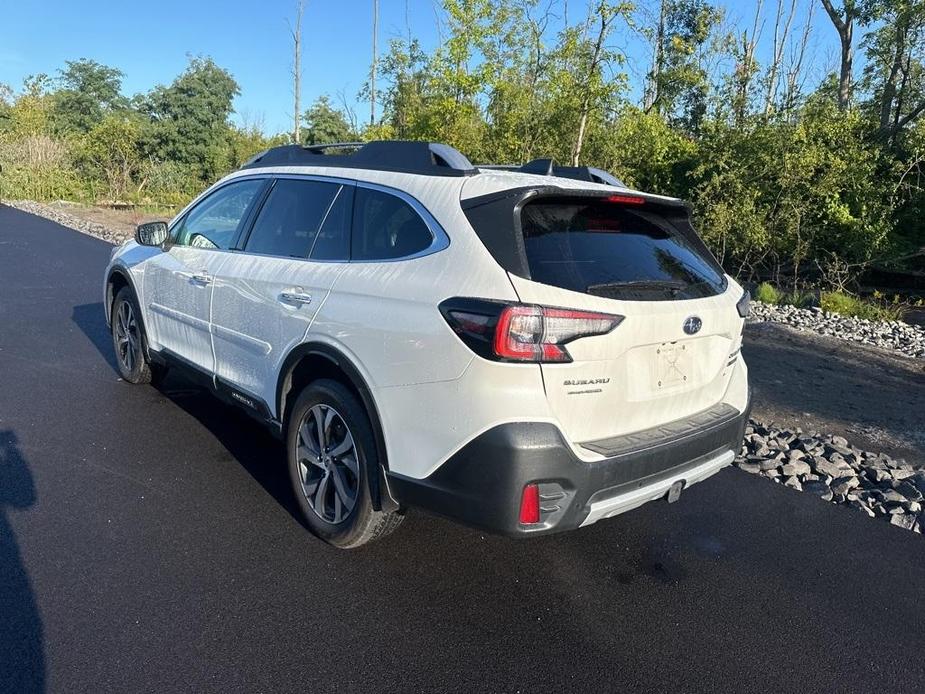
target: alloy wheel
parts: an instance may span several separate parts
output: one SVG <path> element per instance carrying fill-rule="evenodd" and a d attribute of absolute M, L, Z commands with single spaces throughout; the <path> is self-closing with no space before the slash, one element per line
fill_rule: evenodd
<path fill-rule="evenodd" d="M 319 404 L 312 407 L 303 418 L 299 426 L 296 452 L 302 492 L 309 505 L 320 518 L 329 523 L 339 523 L 348 516 L 356 504 L 359 486 L 359 463 L 353 437 L 343 418 L 332 406 Z"/>
<path fill-rule="evenodd" d="M 140 357 L 140 348 L 141 342 L 137 323 L 132 305 L 129 301 L 123 301 L 119 307 L 116 318 L 115 327 L 115 333 L 118 358 L 127 372 L 131 373 Z"/>

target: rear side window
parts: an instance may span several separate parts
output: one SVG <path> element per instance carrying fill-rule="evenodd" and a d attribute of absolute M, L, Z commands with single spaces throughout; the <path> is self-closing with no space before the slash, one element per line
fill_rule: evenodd
<path fill-rule="evenodd" d="M 351 260 L 358 261 L 396 259 L 416 254 L 429 248 L 433 240 L 433 235 L 421 216 L 406 202 L 398 197 L 381 191 L 358 187 L 355 192 L 351 253 Z"/>
<path fill-rule="evenodd" d="M 698 244 L 693 243 L 664 217 L 655 212 L 595 198 L 541 199 L 523 206 L 520 217 L 525 252 L 531 278 L 535 281 L 571 290 L 609 298 L 631 300 L 662 300 L 696 298 L 716 295 L 725 289 L 725 279 L 713 261 Z"/>
<path fill-rule="evenodd" d="M 256 219 L 245 246 L 247 252 L 294 258 L 309 258 L 322 224 L 334 204 L 342 186 L 335 183 L 308 180 L 278 179 L 274 185 Z M 347 234 L 342 233 L 343 240 Z"/>

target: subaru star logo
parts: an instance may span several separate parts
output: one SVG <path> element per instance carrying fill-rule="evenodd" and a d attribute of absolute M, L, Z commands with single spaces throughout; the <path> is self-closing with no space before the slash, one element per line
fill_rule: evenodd
<path fill-rule="evenodd" d="M 695 334 L 700 331 L 702 324 L 702 320 L 697 316 L 690 316 L 683 321 L 683 329 L 686 334 L 691 335 Z"/>

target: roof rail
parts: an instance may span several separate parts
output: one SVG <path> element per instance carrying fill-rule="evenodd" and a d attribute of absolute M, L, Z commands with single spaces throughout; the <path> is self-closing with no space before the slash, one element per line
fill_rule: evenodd
<path fill-rule="evenodd" d="M 551 158 L 539 158 L 522 165 L 480 165 L 479 169 L 498 170 L 503 170 L 540 175 L 566 178 L 604 184 L 623 188 L 627 187 L 622 181 L 608 172 L 594 167 L 582 166 L 557 166 Z"/>
<path fill-rule="evenodd" d="M 478 172 L 468 159 L 455 149 L 445 144 L 414 141 L 372 141 L 367 143 L 334 143 L 308 146 L 288 145 L 272 148 L 254 157 L 242 165 L 241 169 L 275 166 L 302 166 L 358 168 L 440 176 L 459 176 L 472 175 Z M 356 149 L 353 153 L 340 155 L 324 154 L 327 149 Z"/>

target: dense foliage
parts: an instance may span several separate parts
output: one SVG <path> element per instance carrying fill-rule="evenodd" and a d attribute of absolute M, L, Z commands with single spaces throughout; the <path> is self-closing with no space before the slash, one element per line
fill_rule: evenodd
<path fill-rule="evenodd" d="M 910 257 L 925 245 L 925 0 L 848 0 L 836 7 L 828 0 L 755 3 L 753 19 L 731 29 L 722 7 L 703 0 L 658 0 L 642 4 L 590 0 L 577 18 L 538 0 L 443 0 L 441 43 L 429 52 L 413 35 L 392 40 L 378 62 L 378 122 L 358 129 L 351 113 L 322 96 L 303 115 L 302 139 L 308 143 L 381 138 L 426 139 L 451 143 L 477 162 L 515 163 L 546 155 L 564 163 L 584 163 L 608 169 L 634 187 L 690 199 L 702 233 L 727 268 L 747 278 L 760 274 L 785 285 L 811 273 L 839 288 L 867 262 Z M 121 71 L 87 60 L 68 62 L 56 79 L 32 77 L 17 91 L 0 89 L 0 160 L 4 196 L 40 199 L 120 200 L 176 204 L 259 150 L 289 138 L 231 124 L 232 104 L 239 88 L 231 75 L 208 58 L 194 58 L 174 83 L 128 99 L 121 94 Z M 810 58 L 813 30 L 833 41 L 847 33 L 839 64 L 816 85 L 811 77 L 822 73 Z M 626 35 L 641 36 L 650 49 L 650 65 L 629 64 L 621 46 Z"/>

